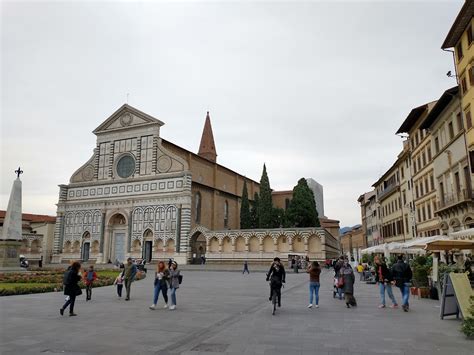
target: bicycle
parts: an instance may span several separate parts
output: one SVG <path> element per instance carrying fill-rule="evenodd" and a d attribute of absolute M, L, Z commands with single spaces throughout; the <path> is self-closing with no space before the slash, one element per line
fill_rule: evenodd
<path fill-rule="evenodd" d="M 277 306 L 278 296 L 278 290 L 276 287 L 272 287 L 272 282 L 269 282 L 271 289 L 271 294 L 272 310 L 272 315 L 275 315 Z M 280 300 L 281 298 L 281 288 L 280 290 Z M 282 283 L 280 287 L 284 287 Z"/>

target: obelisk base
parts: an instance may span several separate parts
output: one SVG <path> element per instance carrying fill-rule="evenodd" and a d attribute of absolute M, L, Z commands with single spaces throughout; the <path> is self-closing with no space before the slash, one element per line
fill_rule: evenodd
<path fill-rule="evenodd" d="M 19 252 L 21 246 L 21 242 L 14 240 L 0 240 L 0 272 L 10 272 L 25 271 L 25 269 L 20 267 Z"/>

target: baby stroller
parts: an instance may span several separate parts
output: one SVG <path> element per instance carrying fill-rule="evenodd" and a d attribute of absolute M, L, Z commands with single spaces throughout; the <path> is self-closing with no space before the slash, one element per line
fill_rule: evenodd
<path fill-rule="evenodd" d="M 334 276 L 333 281 L 333 298 L 337 298 L 336 297 L 338 294 L 338 277 L 336 276 Z M 341 291 L 341 298 L 342 296 L 342 289 Z"/>

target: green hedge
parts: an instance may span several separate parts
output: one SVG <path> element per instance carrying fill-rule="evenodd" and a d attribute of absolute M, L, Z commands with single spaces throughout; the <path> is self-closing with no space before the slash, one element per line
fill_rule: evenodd
<path fill-rule="evenodd" d="M 65 270 L 51 270 L 49 271 L 36 271 L 28 273 L 8 273 L 0 274 L 0 296 L 4 296 L 25 294 L 51 292 L 58 291 L 62 291 L 62 283 Z M 109 286 L 113 284 L 115 279 L 119 274 L 121 270 L 102 270 L 97 272 L 98 278 L 94 283 L 94 287 Z M 137 280 L 143 279 L 146 275 L 140 271 L 137 275 Z M 85 285 L 82 281 L 78 284 L 81 288 L 85 288 Z"/>

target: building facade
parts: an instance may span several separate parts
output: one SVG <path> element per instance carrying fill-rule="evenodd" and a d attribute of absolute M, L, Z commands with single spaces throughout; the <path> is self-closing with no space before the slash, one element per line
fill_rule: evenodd
<path fill-rule="evenodd" d="M 324 211 L 324 191 L 323 186 L 316 181 L 312 178 L 306 178 L 307 183 L 309 187 L 313 192 L 315 199 L 316 207 L 318 214 L 318 216 L 323 217 L 325 216 Z"/>
<path fill-rule="evenodd" d="M 41 260 L 45 263 L 50 263 L 52 256 L 52 247 L 54 238 L 54 234 L 56 217 L 52 216 L 22 213 L 22 233 L 21 246 L 19 252 L 27 258 L 31 265 L 36 264 Z M 6 211 L 0 211 L 0 234 L 3 227 L 3 223 L 6 215 Z"/>
<path fill-rule="evenodd" d="M 361 207 L 361 211 L 362 229 L 365 236 L 366 243 L 368 247 L 378 244 L 380 235 L 379 231 L 378 214 L 378 204 L 375 191 L 371 191 L 360 196 L 358 200 Z"/>
<path fill-rule="evenodd" d="M 435 101 L 413 108 L 397 132 L 397 134 L 407 133 L 410 149 L 412 181 L 413 179 L 412 190 L 416 214 L 415 216 L 417 237 L 424 237 L 440 234 L 440 225 L 438 217 L 435 215 L 436 197 L 436 191 L 434 179 L 433 154 L 432 149 L 431 135 L 424 129 L 420 129 L 421 125 L 436 103 Z"/>
<path fill-rule="evenodd" d="M 473 18 L 474 14 L 474 2 L 470 0 L 466 0 L 448 33 L 446 38 L 442 45 L 442 49 L 446 50 L 453 49 L 453 54 L 456 71 L 456 76 L 460 89 L 461 103 L 464 125 L 466 133 L 466 140 L 468 151 L 471 161 L 471 167 L 474 160 L 474 132 L 472 118 L 474 107 L 474 44 L 474 31 L 473 33 L 474 22 Z"/>
<path fill-rule="evenodd" d="M 367 247 L 366 241 L 363 229 L 361 225 L 354 227 L 350 230 L 341 235 L 341 250 L 342 254 L 347 256 L 350 260 L 354 259 L 354 261 L 360 261 L 362 255 L 361 250 Z"/>
<path fill-rule="evenodd" d="M 209 230 L 222 232 L 240 229 L 240 205 L 243 186 L 246 181 L 250 200 L 259 190 L 259 184 L 217 163 L 217 155 L 209 114 L 207 114 L 198 154 L 193 153 L 162 138 L 160 132 L 163 122 L 130 106 L 125 104 L 93 131 L 98 139 L 91 158 L 72 175 L 69 184 L 60 186 L 53 250 L 53 262 L 66 262 L 80 259 L 98 263 L 122 261 L 129 257 L 151 260 L 173 258 L 182 263 L 199 261 L 201 256 L 207 255 Z M 324 232 L 314 234 L 321 238 Z"/>
<path fill-rule="evenodd" d="M 444 235 L 474 226 L 474 205 L 472 199 L 472 181 L 466 147 L 466 139 L 462 115 L 462 109 L 459 90 L 457 86 L 446 91 L 440 98 L 422 124 L 421 128 L 430 130 L 432 138 L 432 150 L 434 154 L 434 170 L 437 198 L 435 212 L 441 221 L 441 230 Z"/>

